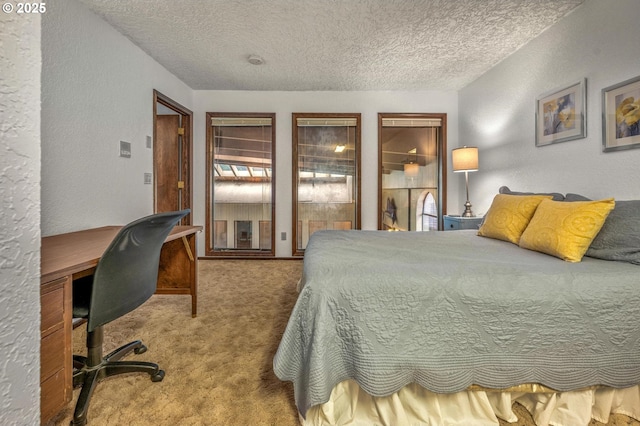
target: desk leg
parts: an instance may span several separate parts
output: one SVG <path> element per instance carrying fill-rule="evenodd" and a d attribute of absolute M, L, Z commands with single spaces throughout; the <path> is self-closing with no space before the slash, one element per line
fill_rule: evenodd
<path fill-rule="evenodd" d="M 195 234 L 191 234 L 191 241 L 188 240 L 187 236 L 183 236 L 182 240 L 190 262 L 190 267 L 192 270 L 191 290 L 192 304 L 192 317 L 196 318 L 197 312 L 197 284 L 198 278 L 197 261 L 193 254 L 195 250 L 195 245 L 196 241 Z"/>

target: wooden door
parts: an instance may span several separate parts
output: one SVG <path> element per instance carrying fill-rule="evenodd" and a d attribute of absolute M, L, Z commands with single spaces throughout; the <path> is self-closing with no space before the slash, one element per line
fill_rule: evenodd
<path fill-rule="evenodd" d="M 154 209 L 155 213 L 191 208 L 192 204 L 191 184 L 192 178 L 191 170 L 192 122 L 192 112 L 169 98 L 154 90 L 154 139 L 153 147 L 154 153 Z M 190 214 L 181 219 L 180 225 L 192 225 L 192 215 Z"/>
<path fill-rule="evenodd" d="M 156 118 L 156 143 L 155 150 L 156 172 L 156 212 L 164 212 L 178 210 L 182 209 L 181 191 L 184 184 L 181 184 L 180 174 L 181 154 L 179 133 L 180 123 L 180 115 L 158 115 Z"/>

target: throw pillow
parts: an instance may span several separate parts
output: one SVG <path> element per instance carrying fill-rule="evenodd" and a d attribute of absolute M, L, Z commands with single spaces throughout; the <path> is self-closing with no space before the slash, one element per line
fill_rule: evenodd
<path fill-rule="evenodd" d="M 591 201 L 591 199 L 586 197 L 579 194 L 569 193 L 568 192 L 565 196 L 564 201 L 568 202 L 581 201 Z"/>
<path fill-rule="evenodd" d="M 511 191 L 507 186 L 503 186 L 499 188 L 499 193 L 503 194 L 512 195 L 547 195 L 551 196 L 553 200 L 558 201 L 563 201 L 565 197 L 564 196 L 563 194 L 559 193 L 552 192 L 550 193 L 539 193 L 525 192 L 521 192 Z"/>
<path fill-rule="evenodd" d="M 640 200 L 630 200 L 628 201 L 617 201 L 615 207 L 610 213 L 600 231 L 593 241 L 586 253 L 586 256 L 607 260 L 623 261 L 635 264 L 640 265 Z"/>
<path fill-rule="evenodd" d="M 477 235 L 511 242 L 517 244 L 541 201 L 551 199 L 551 195 L 534 195 L 530 196 L 499 194 L 495 196 L 479 230 Z"/>
<path fill-rule="evenodd" d="M 520 240 L 519 246 L 523 248 L 549 254 L 570 262 L 580 262 L 591 243 L 602 227 L 609 213 L 615 206 L 614 198 L 592 201 L 560 202 L 548 200 L 542 200 Z"/>

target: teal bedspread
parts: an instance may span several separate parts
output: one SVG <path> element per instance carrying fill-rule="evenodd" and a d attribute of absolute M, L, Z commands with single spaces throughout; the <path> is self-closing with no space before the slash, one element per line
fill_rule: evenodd
<path fill-rule="evenodd" d="M 492 388 L 503 388 L 524 383 L 539 383 L 563 392 L 593 385 L 627 387 L 640 383 L 640 267 L 627 263 L 586 258 L 581 263 L 569 263 L 547 255 L 522 249 L 510 243 L 477 236 L 475 231 L 437 232 L 322 231 L 314 233 L 306 249 L 300 293 L 274 359 L 274 371 L 281 380 L 293 382 L 298 410 L 303 416 L 309 407 L 326 402 L 334 386 L 346 379 L 355 379 L 363 390 L 374 396 L 390 395 L 413 381 L 437 393 L 459 392 L 474 384 Z"/>

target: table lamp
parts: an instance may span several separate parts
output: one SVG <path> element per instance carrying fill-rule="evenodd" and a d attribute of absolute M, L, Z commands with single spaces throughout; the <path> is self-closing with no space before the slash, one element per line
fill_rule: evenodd
<path fill-rule="evenodd" d="M 465 172 L 466 190 L 466 197 L 465 210 L 462 215 L 464 217 L 475 217 L 471 209 L 471 204 L 469 200 L 469 195 L 468 172 L 473 172 L 478 170 L 478 147 L 470 147 L 464 146 L 461 148 L 452 149 L 452 156 L 453 172 Z"/>

